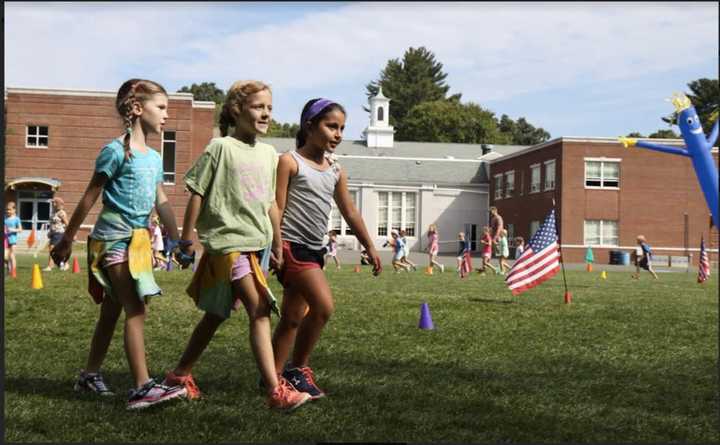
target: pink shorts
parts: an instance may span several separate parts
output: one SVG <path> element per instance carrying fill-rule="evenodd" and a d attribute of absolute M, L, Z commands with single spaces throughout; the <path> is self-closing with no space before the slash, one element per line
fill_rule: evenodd
<path fill-rule="evenodd" d="M 231 282 L 234 281 L 239 280 L 248 274 L 252 272 L 250 263 L 247 253 L 241 253 L 234 262 L 231 269 Z"/>
<path fill-rule="evenodd" d="M 432 255 L 437 255 L 439 250 L 439 246 L 436 244 L 435 244 L 431 246 L 429 252 Z"/>

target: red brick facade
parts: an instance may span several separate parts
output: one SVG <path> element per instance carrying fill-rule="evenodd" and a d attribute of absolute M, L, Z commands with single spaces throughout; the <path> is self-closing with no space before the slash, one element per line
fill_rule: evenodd
<path fill-rule="evenodd" d="M 123 134 L 122 123 L 115 109 L 115 92 L 44 90 L 34 90 L 19 88 L 9 88 L 6 93 L 5 184 L 4 201 L 17 201 L 19 192 L 33 190 L 51 192 L 65 201 L 66 209 L 71 213 L 82 196 L 92 174 L 94 163 L 100 148 L 113 139 Z M 182 181 L 184 174 L 204 148 L 212 136 L 214 104 L 206 102 L 194 102 L 190 93 L 172 93 L 169 99 L 168 118 L 164 131 L 175 131 L 175 183 L 164 184 L 164 189 L 173 206 L 179 225 L 181 224 L 188 195 Z M 48 127 L 47 148 L 26 148 L 26 134 L 30 125 Z M 83 240 L 87 235 L 89 226 L 93 224 L 102 206 L 100 198 L 84 222 L 84 228 L 77 236 Z M 59 187 L 54 191 L 50 185 L 30 180 L 8 187 L 9 183 L 20 177 L 37 178 L 49 178 L 59 181 Z M 151 136 L 147 144 L 157 150 L 162 151 L 160 136 Z"/>
<path fill-rule="evenodd" d="M 696 265 L 701 236 L 706 239 L 706 247 L 715 250 L 709 254 L 711 261 L 718 263 L 718 230 L 710 225 L 710 214 L 689 159 L 637 148 L 624 148 L 616 139 L 594 138 L 583 139 L 559 138 L 515 154 L 498 159 L 491 164 L 490 194 L 492 205 L 496 206 L 507 224 L 514 224 L 514 235 L 529 238 L 531 221 L 542 221 L 552 207 L 552 198 L 556 200 L 558 226 L 566 262 L 584 262 L 586 249 L 584 229 L 586 220 L 616 221 L 617 227 L 617 247 L 592 247 L 596 263 L 608 264 L 610 250 L 631 251 L 635 247 L 637 234 L 645 235 L 656 256 L 686 256 L 692 253 L 692 262 Z M 619 164 L 619 187 L 598 188 L 586 187 L 586 161 L 597 162 L 604 159 Z M 515 191 L 510 198 L 495 199 L 496 182 L 492 179 L 498 174 L 503 174 L 503 187 L 505 187 L 505 172 L 515 170 Z M 530 166 L 539 163 L 541 167 L 540 191 L 533 193 L 529 190 Z M 545 191 L 546 180 L 544 162 L 555 158 L 555 189 Z M 663 144 L 683 146 L 683 141 L 667 141 Z M 718 154 L 716 147 L 712 153 L 717 163 Z"/>

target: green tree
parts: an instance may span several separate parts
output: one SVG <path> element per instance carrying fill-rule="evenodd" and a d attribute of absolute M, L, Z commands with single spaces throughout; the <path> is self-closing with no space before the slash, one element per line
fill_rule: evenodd
<path fill-rule="evenodd" d="M 299 130 L 300 127 L 299 124 L 293 123 L 294 124 L 282 123 L 282 124 L 278 122 L 271 118 L 270 126 L 268 130 L 267 136 L 270 137 L 294 138 Z"/>
<path fill-rule="evenodd" d="M 500 132 L 500 138 L 494 143 L 502 143 L 520 145 L 535 145 L 549 140 L 550 134 L 542 128 L 537 128 L 530 124 L 524 117 L 520 117 L 516 122 L 503 113 L 498 123 L 498 128 Z"/>
<path fill-rule="evenodd" d="M 405 119 L 412 108 L 422 103 L 443 100 L 451 100 L 459 103 L 461 94 L 457 94 L 449 98 L 445 96 L 450 88 L 445 82 L 447 74 L 442 71 L 443 65 L 435 59 L 434 54 L 424 47 L 415 49 L 411 47 L 404 54 L 402 61 L 398 59 L 389 60 L 385 68 L 381 71 L 379 79 L 366 84 L 368 98 L 376 95 L 381 85 L 384 95 L 392 100 L 390 108 L 389 119 L 390 124 L 394 126 L 396 131 L 395 136 L 396 140 L 413 140 L 406 128 Z"/>
<path fill-rule="evenodd" d="M 659 138 L 672 139 L 676 139 L 680 138 L 680 136 L 670 129 L 660 129 L 655 132 L 649 135 L 648 137 L 651 138 Z"/>
<path fill-rule="evenodd" d="M 419 104 L 412 108 L 405 119 L 406 134 L 410 140 L 429 142 L 477 143 L 496 143 L 499 136 L 496 120 L 493 113 L 473 103 L 462 104 L 458 101 L 438 100 Z"/>
<path fill-rule="evenodd" d="M 709 132 L 717 117 L 718 110 L 720 109 L 720 83 L 718 79 L 699 78 L 687 84 L 691 92 L 686 94 L 692 103 L 700 118 L 703 129 L 706 133 Z M 670 125 L 676 124 L 677 116 L 677 111 L 670 115 L 662 118 L 662 120 Z"/>
<path fill-rule="evenodd" d="M 200 84 L 193 83 L 190 87 L 184 85 L 178 92 L 192 93 L 195 101 L 212 101 L 221 106 L 225 99 L 225 93 L 222 89 L 218 88 L 214 82 L 204 82 Z"/>
<path fill-rule="evenodd" d="M 642 138 L 646 137 L 644 136 L 639 132 L 632 132 L 628 134 L 627 133 L 626 137 L 633 138 Z"/>

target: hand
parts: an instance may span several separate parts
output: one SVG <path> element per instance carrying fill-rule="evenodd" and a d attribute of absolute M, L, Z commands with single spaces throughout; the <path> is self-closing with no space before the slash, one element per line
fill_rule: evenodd
<path fill-rule="evenodd" d="M 382 271 L 382 266 L 380 258 L 376 250 L 374 249 L 368 249 L 368 254 L 370 261 L 373 266 L 373 275 L 378 276 Z"/>
<path fill-rule="evenodd" d="M 72 252 L 72 241 L 65 236 L 63 236 L 60 242 L 51 249 L 50 255 L 53 260 L 56 264 L 66 263 L 70 256 Z"/>
<path fill-rule="evenodd" d="M 272 246 L 270 254 L 270 268 L 277 272 L 281 270 L 283 266 L 284 262 L 283 254 L 281 246 Z"/>
<path fill-rule="evenodd" d="M 189 240 L 180 240 L 176 241 L 170 240 L 168 242 L 170 251 L 170 255 L 176 259 L 182 269 L 185 269 L 195 262 L 195 252 L 193 243 Z"/>

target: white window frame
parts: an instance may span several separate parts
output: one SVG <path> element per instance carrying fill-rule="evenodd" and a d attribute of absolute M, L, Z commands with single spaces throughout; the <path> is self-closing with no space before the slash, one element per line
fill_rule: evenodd
<path fill-rule="evenodd" d="M 583 242 L 585 246 L 602 247 L 618 247 L 619 243 L 619 225 L 617 220 L 583 220 Z M 599 231 L 599 243 L 589 242 L 588 237 L 588 223 L 598 223 Z M 610 224 L 611 222 L 615 227 L 615 239 L 614 243 L 608 242 L 610 238 L 605 236 L 605 226 Z"/>
<path fill-rule="evenodd" d="M 529 193 L 537 193 L 541 191 L 541 163 L 538 163 L 530 165 L 530 189 Z M 537 182 L 533 182 L 533 172 L 537 170 Z"/>
<path fill-rule="evenodd" d="M 510 198 L 514 195 L 515 187 L 515 170 L 510 170 L 505 173 L 505 198 Z"/>
<path fill-rule="evenodd" d="M 544 162 L 545 179 L 544 184 L 544 191 L 553 190 L 555 189 L 556 179 L 556 165 L 555 158 Z M 548 169 L 552 164 L 552 170 L 553 174 L 550 180 L 548 174 Z"/>
<path fill-rule="evenodd" d="M 407 210 L 411 207 L 406 205 L 408 193 L 413 195 L 413 215 L 412 228 L 414 233 L 405 235 L 408 239 L 413 239 L 419 236 L 417 221 L 418 221 L 417 214 L 418 207 L 417 203 L 418 197 L 418 193 L 414 191 L 405 191 L 377 190 L 377 200 L 378 204 L 377 209 L 377 219 L 378 223 L 376 232 L 377 236 L 389 236 L 393 226 L 398 226 L 403 230 L 407 230 L 409 221 L 407 219 Z M 388 197 L 386 234 L 380 233 L 382 221 L 380 217 L 381 202 L 380 197 L 380 193 L 386 193 Z M 397 206 L 392 198 L 398 194 L 400 198 L 400 224 L 393 220 L 392 208 Z"/>
<path fill-rule="evenodd" d="M 527 241 L 528 243 L 540 226 L 540 221 L 538 220 L 533 220 L 530 222 L 529 229 L 529 235 Z"/>
<path fill-rule="evenodd" d="M 586 189 L 620 190 L 621 158 L 588 158 L 584 158 L 584 185 Z M 600 186 L 587 185 L 588 179 L 588 162 L 600 162 Z M 617 164 L 618 169 L 617 184 L 612 186 L 605 185 L 605 165 L 610 163 Z M 590 179 L 596 179 L 595 177 Z"/>
<path fill-rule="evenodd" d="M 494 175 L 494 200 L 498 200 L 503 198 L 503 174 L 502 173 Z"/>
<path fill-rule="evenodd" d="M 49 126 L 45 125 L 27 124 L 26 127 L 25 144 L 25 148 L 44 149 L 49 149 Z M 47 135 L 40 135 L 40 128 L 46 128 L 47 132 Z M 35 144 L 29 144 L 27 140 L 31 137 L 35 138 Z M 45 138 L 46 144 L 41 146 L 40 142 L 41 138 Z M 34 128 L 34 132 L 31 133 L 31 128 Z"/>
<path fill-rule="evenodd" d="M 176 183 L 177 175 L 176 169 L 177 157 L 177 130 L 163 130 L 161 137 L 161 154 L 163 169 L 163 184 L 169 185 L 173 185 Z M 165 158 L 164 160 L 165 144 L 167 142 L 173 144 L 173 171 L 165 171 Z M 174 135 L 174 139 L 166 139 L 166 133 L 171 131 Z M 172 181 L 166 180 L 166 175 L 172 175 Z"/>
<path fill-rule="evenodd" d="M 327 231 L 336 230 L 338 236 L 354 236 L 355 234 L 346 232 L 351 231 L 350 227 L 344 219 L 337 206 L 334 199 L 331 201 L 332 205 L 330 215 L 328 220 L 328 224 Z M 357 199 L 359 195 L 359 190 L 349 189 L 350 194 L 353 202 L 358 210 L 360 209 Z M 332 220 L 339 218 L 340 225 L 339 229 L 334 227 L 334 221 Z"/>

